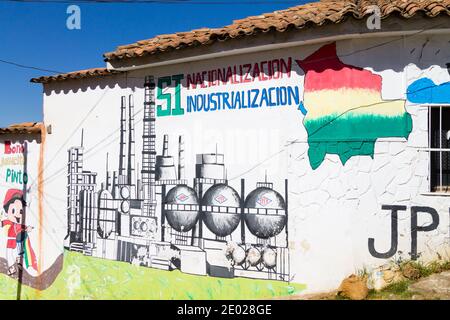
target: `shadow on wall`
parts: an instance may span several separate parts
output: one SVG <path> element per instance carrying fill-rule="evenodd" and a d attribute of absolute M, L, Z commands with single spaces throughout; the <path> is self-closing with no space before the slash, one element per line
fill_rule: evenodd
<path fill-rule="evenodd" d="M 21 134 L 0 134 L 0 144 L 3 145 L 5 141 L 8 141 L 12 143 L 10 144 L 24 144 L 25 142 L 29 144 L 35 143 L 37 144 L 41 144 L 42 140 L 41 135 L 37 134 L 26 134 L 27 138 L 21 137 Z"/>
<path fill-rule="evenodd" d="M 89 90 L 101 89 L 102 90 L 107 89 L 121 88 L 119 89 L 134 88 L 143 89 L 143 84 L 146 73 L 144 73 L 140 70 L 138 75 L 131 75 L 127 72 L 113 75 L 97 77 L 86 79 L 68 80 L 46 84 L 44 88 L 44 93 L 47 97 L 53 94 L 64 94 L 86 92 Z M 202 86 L 208 87 L 208 82 L 205 78 L 199 81 L 196 80 L 196 83 L 199 87 Z M 234 69 L 230 76 L 232 78 L 241 77 L 236 71 L 239 69 Z M 305 74 L 300 70 L 291 70 L 299 76 L 303 76 Z M 259 71 L 253 75 L 258 78 L 262 75 L 268 76 L 263 72 Z M 181 85 L 183 89 L 188 89 L 187 81 L 182 81 Z M 180 74 L 184 73 L 182 65 L 180 68 Z"/>
<path fill-rule="evenodd" d="M 41 291 L 47 289 L 53 284 L 57 277 L 63 269 L 63 263 L 64 257 L 62 253 L 55 261 L 50 268 L 41 273 L 41 275 L 36 277 L 31 275 L 24 269 L 22 274 L 20 276 L 22 286 L 25 285 Z M 8 264 L 6 259 L 0 257 L 0 273 L 7 274 L 8 270 Z M 19 276 L 17 274 L 9 276 L 13 279 L 19 280 Z"/>
<path fill-rule="evenodd" d="M 99 89 L 103 90 L 106 89 L 121 88 L 121 89 L 133 87 L 139 88 L 143 88 L 142 81 L 131 81 L 133 80 L 126 72 L 118 74 L 103 76 L 81 79 L 72 79 L 63 81 L 53 82 L 44 85 L 44 93 L 47 97 L 53 94 L 66 94 L 73 93 L 86 92 L 89 90 Z"/>

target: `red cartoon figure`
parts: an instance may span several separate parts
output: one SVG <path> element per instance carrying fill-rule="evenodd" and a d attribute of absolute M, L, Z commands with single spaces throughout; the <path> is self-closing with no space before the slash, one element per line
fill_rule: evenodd
<path fill-rule="evenodd" d="M 24 209 L 26 205 L 22 191 L 17 189 L 9 189 L 6 194 L 3 204 L 4 211 L 6 216 L 2 217 L 1 225 L 5 230 L 7 237 L 7 242 L 6 247 L 8 267 L 8 274 L 11 275 L 15 274 L 19 270 L 16 268 L 22 268 L 22 261 L 24 261 L 26 268 L 30 267 L 37 271 L 37 266 L 36 257 L 31 245 L 31 244 L 28 234 L 33 228 L 23 224 Z"/>

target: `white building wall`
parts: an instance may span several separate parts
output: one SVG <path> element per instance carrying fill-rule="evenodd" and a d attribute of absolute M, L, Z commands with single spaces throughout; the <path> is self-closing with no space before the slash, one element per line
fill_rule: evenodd
<path fill-rule="evenodd" d="M 52 127 L 52 134 L 47 135 L 45 155 L 45 193 L 51 195 L 44 204 L 44 211 L 53 213 L 51 227 L 57 233 L 61 248 L 66 231 L 66 181 L 67 149 L 81 144 L 81 133 L 84 128 L 84 170 L 98 172 L 97 182 L 105 181 L 106 154 L 108 153 L 110 170 L 117 168 L 120 115 L 120 96 L 134 94 L 136 117 L 136 161 L 141 163 L 142 140 L 143 77 L 150 74 L 156 78 L 184 74 L 181 91 L 181 104 L 185 111 L 185 115 L 157 117 L 157 152 L 162 154 L 162 134 L 169 134 L 169 154 L 176 157 L 178 136 L 183 134 L 185 138 L 185 159 L 186 177 L 191 185 L 195 174 L 195 154 L 218 151 L 225 154 L 225 162 L 230 185 L 239 191 L 241 177 L 245 179 L 247 194 L 267 174 L 268 180 L 274 183 L 274 189 L 283 194 L 284 179 L 289 179 L 289 226 L 290 273 L 294 282 L 307 284 L 307 291 L 314 292 L 336 288 L 344 277 L 365 267 L 370 268 L 386 263 L 389 259 L 374 258 L 368 251 L 368 238 L 375 238 L 375 249 L 381 253 L 390 248 L 390 211 L 382 210 L 382 205 L 403 205 L 408 209 L 399 212 L 398 251 L 392 259 L 400 255 L 407 260 L 411 249 L 411 206 L 425 206 L 433 208 L 438 212 L 440 220 L 438 227 L 431 232 L 418 232 L 417 250 L 423 260 L 437 259 L 438 255 L 448 258 L 449 232 L 449 204 L 447 196 L 428 195 L 429 173 L 429 161 L 427 153 L 419 149 L 428 147 L 428 108 L 407 100 L 408 85 L 421 78 L 430 78 L 437 85 L 450 81 L 450 76 L 445 66 L 450 52 L 447 40 L 441 36 L 418 35 L 394 41 L 390 38 L 340 41 L 336 43 L 337 53 L 343 63 L 366 70 L 382 78 L 380 100 L 404 100 L 404 107 L 412 119 L 412 130 L 407 139 L 396 136 L 376 139 L 373 156 L 354 154 L 344 165 L 336 154 L 327 154 L 321 165 L 313 169 L 310 162 L 308 136 L 304 125 L 305 117 L 295 104 L 281 106 L 207 112 L 187 113 L 187 95 L 248 90 L 285 86 L 299 89 L 300 98 L 305 104 L 310 103 L 304 98 L 305 73 L 294 60 L 303 60 L 326 44 L 319 44 L 135 71 L 120 75 L 88 80 L 70 81 L 46 85 L 44 96 L 44 122 Z M 215 86 L 188 90 L 186 86 L 187 74 L 281 58 L 292 59 L 292 75 L 282 79 Z M 419 214 L 419 225 L 429 224 L 428 214 Z M 175 87 L 164 90 L 175 100 Z M 49 243 L 51 255 L 56 256 L 58 249 Z M 165 107 L 163 99 L 157 99 L 157 103 Z M 350 93 L 346 101 L 350 103 L 353 98 Z"/>

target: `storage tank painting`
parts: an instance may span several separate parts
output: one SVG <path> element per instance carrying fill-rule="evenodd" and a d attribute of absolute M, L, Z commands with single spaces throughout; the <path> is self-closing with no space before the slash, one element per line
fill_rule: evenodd
<path fill-rule="evenodd" d="M 243 247 L 241 246 L 237 246 L 233 252 L 232 254 L 232 258 L 236 266 L 237 265 L 242 265 L 245 261 L 246 257 L 246 253 Z"/>
<path fill-rule="evenodd" d="M 252 247 L 248 249 L 246 254 L 247 254 L 246 260 L 250 265 L 251 266 L 256 266 L 260 263 L 261 259 L 261 254 L 260 250 L 256 247 Z"/>
<path fill-rule="evenodd" d="M 204 195 L 202 201 L 203 218 L 205 224 L 211 232 L 213 232 L 216 236 L 223 237 L 230 235 L 238 226 L 240 222 L 240 198 L 238 193 L 231 187 L 225 184 L 216 184 L 209 188 Z"/>
<path fill-rule="evenodd" d="M 285 212 L 286 206 L 283 197 L 277 192 L 267 187 L 259 187 L 251 192 L 247 197 L 245 201 L 245 209 L 246 207 L 244 218 L 248 228 L 252 234 L 259 238 L 266 239 L 276 236 L 282 231 L 286 224 L 286 216 Z"/>
<path fill-rule="evenodd" d="M 272 248 L 265 248 L 262 255 L 262 259 L 263 263 L 268 269 L 272 269 L 276 267 L 277 261 L 277 255 L 276 250 L 275 250 Z"/>
<path fill-rule="evenodd" d="M 178 185 L 170 190 L 165 197 L 165 205 L 170 208 L 164 212 L 170 226 L 178 232 L 188 232 L 194 227 L 198 220 L 199 216 L 199 209 L 198 207 L 199 203 L 197 195 L 194 189 L 186 185 Z"/>

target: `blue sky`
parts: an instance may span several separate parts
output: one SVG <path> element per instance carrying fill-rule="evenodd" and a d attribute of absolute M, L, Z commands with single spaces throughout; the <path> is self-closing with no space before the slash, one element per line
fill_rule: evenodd
<path fill-rule="evenodd" d="M 67 30 L 66 25 L 67 15 L 66 10 L 69 4 L 43 4 L 0 1 L 0 59 L 26 65 L 63 72 L 104 66 L 102 53 L 114 50 L 116 46 L 130 43 L 160 34 L 191 30 L 202 27 L 219 27 L 230 24 L 233 20 L 289 7 L 311 1 L 303 0 L 294 1 L 284 0 L 259 0 L 249 4 L 253 0 L 230 0 L 230 4 L 223 4 L 223 0 L 208 0 L 208 2 L 218 1 L 222 4 L 78 4 L 81 9 L 81 30 Z M 20 68 L 0 62 L 0 127 L 23 121 L 40 121 L 42 117 L 42 85 L 29 83 L 30 78 L 49 74 L 44 72 Z"/>

